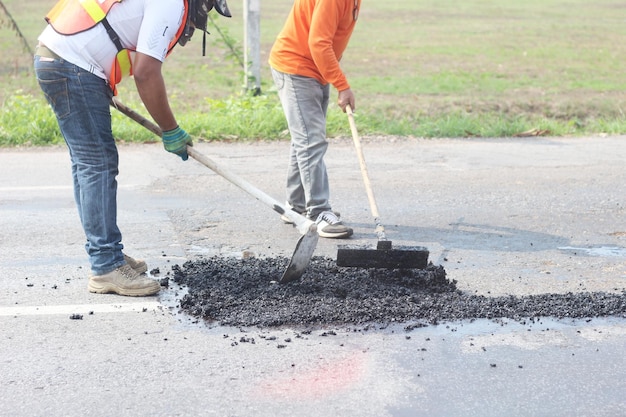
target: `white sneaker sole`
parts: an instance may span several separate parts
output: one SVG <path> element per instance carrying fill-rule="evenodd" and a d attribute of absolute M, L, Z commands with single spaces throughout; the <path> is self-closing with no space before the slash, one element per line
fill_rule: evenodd
<path fill-rule="evenodd" d="M 353 229 L 350 229 L 344 232 L 326 233 L 318 229 L 318 233 L 320 237 L 327 238 L 332 238 L 339 239 L 346 238 L 350 237 L 353 233 Z"/>

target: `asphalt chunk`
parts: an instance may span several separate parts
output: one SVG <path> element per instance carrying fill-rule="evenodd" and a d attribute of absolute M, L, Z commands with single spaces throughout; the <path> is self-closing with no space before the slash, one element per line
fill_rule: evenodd
<path fill-rule="evenodd" d="M 520 296 L 487 297 L 480 295 L 467 294 L 457 289 L 456 282 L 447 278 L 444 267 L 430 264 L 425 269 L 371 269 L 340 267 L 330 258 L 314 257 L 300 280 L 287 284 L 276 283 L 289 263 L 289 258 L 247 258 L 214 257 L 186 262 L 181 266 L 172 266 L 173 281 L 188 288 L 188 293 L 181 298 L 179 307 L 182 312 L 215 324 L 227 326 L 294 327 L 356 325 L 406 323 L 408 329 L 448 321 L 485 318 L 489 319 L 506 318 L 520 321 L 542 317 L 577 318 L 616 316 L 626 317 L 626 290 L 621 293 L 590 292 Z"/>

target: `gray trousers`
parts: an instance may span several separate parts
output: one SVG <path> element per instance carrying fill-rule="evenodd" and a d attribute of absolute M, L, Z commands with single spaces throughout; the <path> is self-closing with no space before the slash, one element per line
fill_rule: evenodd
<path fill-rule="evenodd" d="M 297 212 L 305 213 L 309 217 L 314 219 L 323 211 L 332 210 L 329 201 L 329 185 L 326 167 L 323 159 L 328 146 L 326 138 L 326 117 L 329 99 L 329 85 L 323 85 L 315 79 L 302 76 L 287 74 L 272 69 L 273 78 L 287 121 L 291 137 L 291 141 L 287 180 L 286 194 L 287 202 Z"/>

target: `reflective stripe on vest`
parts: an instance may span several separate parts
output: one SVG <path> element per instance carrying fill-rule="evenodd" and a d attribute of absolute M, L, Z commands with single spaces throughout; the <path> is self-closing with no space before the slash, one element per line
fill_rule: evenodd
<path fill-rule="evenodd" d="M 89 15 L 94 21 L 94 22 L 98 22 L 105 18 L 107 13 L 111 6 L 108 6 L 108 9 L 106 11 L 101 8 L 101 4 L 96 2 L 96 0 L 79 0 L 81 4 L 86 11 Z M 122 0 L 117 0 L 118 2 Z"/>
<path fill-rule="evenodd" d="M 130 76 L 133 74 L 132 61 L 131 51 L 127 49 L 122 49 L 117 53 L 112 65 L 109 76 L 108 83 L 115 96 L 117 95 L 117 90 L 116 86 L 121 80 L 125 76 Z"/>
<path fill-rule="evenodd" d="M 65 35 L 72 35 L 92 28 L 104 18 L 114 4 L 121 2 L 123 0 L 60 0 L 47 15 L 45 19 L 58 33 Z"/>

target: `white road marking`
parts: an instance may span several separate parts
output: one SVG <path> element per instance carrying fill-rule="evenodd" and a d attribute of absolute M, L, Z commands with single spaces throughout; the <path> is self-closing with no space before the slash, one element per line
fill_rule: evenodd
<path fill-rule="evenodd" d="M 88 314 L 92 312 L 97 313 L 115 313 L 132 312 L 155 311 L 162 308 L 162 304 L 158 302 L 142 302 L 138 303 L 99 304 L 58 305 L 44 306 L 14 306 L 12 307 L 0 306 L 0 317 L 5 316 L 47 315 L 66 314 Z"/>
<path fill-rule="evenodd" d="M 72 189 L 72 185 L 52 185 L 50 186 L 24 186 L 4 187 L 0 187 L 0 192 L 4 193 L 7 192 L 13 192 L 34 191 L 57 190 L 68 190 Z"/>
<path fill-rule="evenodd" d="M 72 185 L 60 185 L 38 186 L 20 186 L 4 187 L 0 187 L 0 193 L 18 192 L 35 191 L 47 191 L 70 190 L 74 189 Z M 135 189 L 141 186 L 140 184 L 118 184 L 118 189 Z"/>

